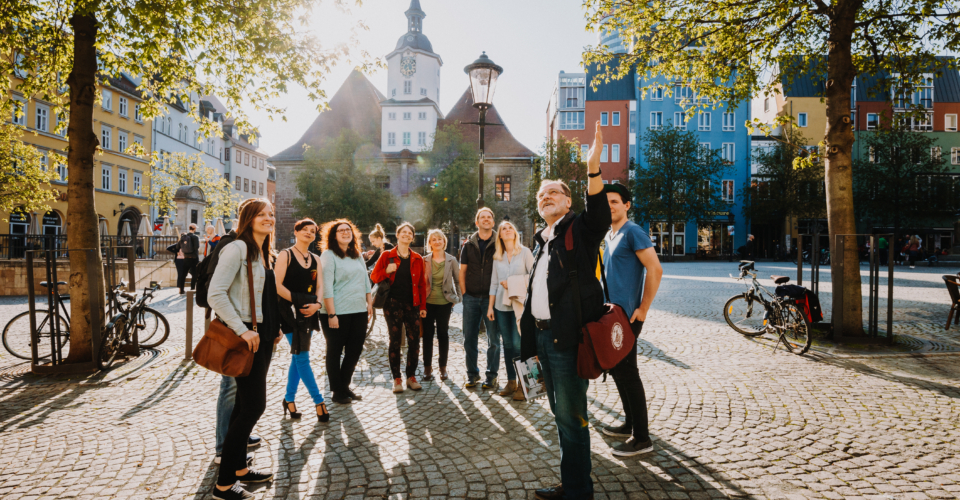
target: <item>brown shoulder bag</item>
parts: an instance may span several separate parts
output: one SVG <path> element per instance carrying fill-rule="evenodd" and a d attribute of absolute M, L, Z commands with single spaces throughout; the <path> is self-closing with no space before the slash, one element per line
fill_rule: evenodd
<path fill-rule="evenodd" d="M 218 317 L 213 319 L 201 340 L 197 344 L 193 352 L 193 358 L 198 365 L 225 376 L 236 377 L 243 377 L 249 375 L 253 364 L 254 354 L 249 348 L 246 342 L 222 321 Z M 252 258 L 248 251 L 247 260 L 247 273 L 249 290 L 252 330 L 257 333 L 257 324 L 253 283 Z"/>

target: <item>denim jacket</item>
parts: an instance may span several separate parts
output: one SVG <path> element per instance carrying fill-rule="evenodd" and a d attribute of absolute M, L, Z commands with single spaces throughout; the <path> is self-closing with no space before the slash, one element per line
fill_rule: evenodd
<path fill-rule="evenodd" d="M 208 302 L 215 314 L 239 336 L 249 330 L 244 324 L 251 322 L 249 288 L 247 281 L 246 243 L 238 240 L 226 245 L 221 252 L 208 289 Z M 253 272 L 256 314 L 259 322 L 263 319 L 261 299 L 262 298 L 266 271 L 260 258 L 253 262 Z"/>

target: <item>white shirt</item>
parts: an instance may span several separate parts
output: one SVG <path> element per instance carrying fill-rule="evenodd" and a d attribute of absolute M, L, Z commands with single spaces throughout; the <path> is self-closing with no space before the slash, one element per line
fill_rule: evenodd
<path fill-rule="evenodd" d="M 551 318 L 549 306 L 549 298 L 547 282 L 550 244 L 555 236 L 554 231 L 561 218 L 544 230 L 541 236 L 545 242 L 539 256 L 534 273 L 532 284 L 531 303 L 531 314 L 536 319 L 546 320 Z"/>

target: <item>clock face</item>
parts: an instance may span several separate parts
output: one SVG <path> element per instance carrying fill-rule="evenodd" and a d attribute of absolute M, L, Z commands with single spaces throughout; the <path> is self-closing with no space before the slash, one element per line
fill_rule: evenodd
<path fill-rule="evenodd" d="M 402 57 L 400 64 L 400 70 L 402 75 L 409 77 L 413 75 L 416 71 L 416 60 L 415 56 L 411 55 L 406 55 Z"/>

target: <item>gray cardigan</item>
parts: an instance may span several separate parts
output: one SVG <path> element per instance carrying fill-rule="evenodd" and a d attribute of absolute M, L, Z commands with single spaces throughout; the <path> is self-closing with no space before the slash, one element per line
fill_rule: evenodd
<path fill-rule="evenodd" d="M 528 282 L 529 275 L 534 263 L 534 258 L 530 249 L 525 246 L 521 245 L 519 254 L 511 257 L 509 261 L 507 255 L 502 255 L 500 260 L 493 260 L 493 267 L 490 286 L 490 295 L 495 297 L 494 307 L 498 310 L 506 312 L 513 311 L 512 307 L 503 305 L 503 296 L 505 292 L 505 288 L 499 284 L 504 281 L 509 277 L 515 275 L 523 275 Z"/>
<path fill-rule="evenodd" d="M 247 281 L 247 248 L 245 242 L 238 240 L 230 243 L 222 249 L 208 289 L 208 302 L 215 314 L 239 336 L 249 330 L 244 324 L 251 322 L 249 288 Z M 253 271 L 256 314 L 259 322 L 263 318 L 261 301 L 265 279 L 265 270 L 261 259 L 253 260 Z"/>
<path fill-rule="evenodd" d="M 454 256 L 445 252 L 444 280 L 443 278 L 442 291 L 445 299 L 452 304 L 456 304 L 461 302 L 459 279 L 459 264 Z M 432 266 L 432 252 L 424 256 L 425 269 L 424 273 L 426 280 L 426 287 L 428 296 L 432 286 L 432 273 L 430 269 L 427 265 Z"/>

